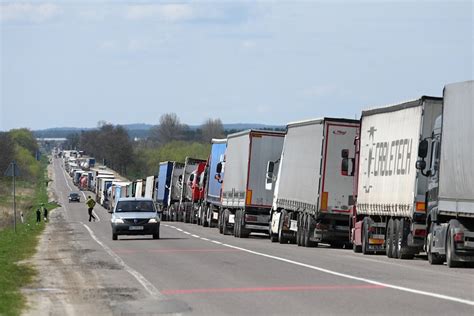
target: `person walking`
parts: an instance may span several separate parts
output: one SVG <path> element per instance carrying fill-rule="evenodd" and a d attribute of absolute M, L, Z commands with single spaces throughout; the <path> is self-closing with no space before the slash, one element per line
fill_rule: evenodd
<path fill-rule="evenodd" d="M 43 206 L 43 211 L 44 221 L 47 222 L 48 220 L 48 210 L 45 206 L 44 208 L 44 203 Z"/>
<path fill-rule="evenodd" d="M 96 217 L 93 214 L 93 209 L 96 204 L 96 202 L 90 197 L 92 196 L 88 196 L 88 198 L 86 202 L 86 204 L 88 207 L 89 218 L 89 222 L 91 222 L 92 218 L 95 222 L 96 221 Z"/>
<path fill-rule="evenodd" d="M 36 213 L 36 222 L 37 224 L 41 222 L 41 212 L 40 208 L 37 208 Z"/>

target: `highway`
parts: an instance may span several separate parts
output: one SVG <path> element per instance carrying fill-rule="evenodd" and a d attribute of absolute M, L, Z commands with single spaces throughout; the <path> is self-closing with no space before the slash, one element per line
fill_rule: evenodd
<path fill-rule="evenodd" d="M 94 314 L 148 314 L 239 315 L 300 315 L 335 314 L 339 315 L 386 314 L 431 314 L 474 315 L 474 274 L 471 268 L 448 269 L 445 265 L 431 267 L 423 257 L 408 261 L 390 259 L 380 255 L 364 256 L 345 249 L 337 249 L 321 246 L 317 249 L 271 243 L 266 236 L 252 236 L 248 240 L 219 235 L 217 229 L 175 222 L 161 222 L 161 240 L 154 240 L 150 237 L 119 236 L 119 241 L 112 241 L 109 213 L 98 205 L 95 210 L 101 221 L 89 223 L 84 198 L 89 192 L 81 193 L 81 203 L 67 203 L 67 194 L 77 190 L 61 165 L 61 160 L 55 159 L 53 166 L 53 186 L 62 207 L 54 211 L 36 261 L 42 263 L 37 288 L 48 289 L 38 294 L 39 290 L 30 289 L 31 314 L 78 314 L 86 312 Z M 72 280 L 61 281 L 65 276 Z"/>

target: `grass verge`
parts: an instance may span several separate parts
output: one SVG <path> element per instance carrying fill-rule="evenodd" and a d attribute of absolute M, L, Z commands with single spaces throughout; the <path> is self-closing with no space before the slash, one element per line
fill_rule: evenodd
<path fill-rule="evenodd" d="M 26 304 L 26 300 L 21 292 L 21 288 L 31 284 L 36 274 L 34 267 L 26 263 L 19 263 L 22 261 L 31 258 L 35 253 L 38 242 L 38 238 L 44 229 L 45 225 L 43 221 L 39 224 L 36 224 L 36 216 L 34 211 L 39 204 L 44 203 L 46 208 L 50 211 L 56 207 L 56 204 L 48 203 L 47 186 L 47 174 L 46 172 L 47 162 L 43 161 L 42 166 L 44 171 L 36 183 L 35 194 L 34 192 L 33 203 L 34 207 L 25 214 L 25 223 L 17 222 L 17 230 L 15 234 L 13 227 L 7 227 L 0 231 L 0 315 L 19 315 Z"/>

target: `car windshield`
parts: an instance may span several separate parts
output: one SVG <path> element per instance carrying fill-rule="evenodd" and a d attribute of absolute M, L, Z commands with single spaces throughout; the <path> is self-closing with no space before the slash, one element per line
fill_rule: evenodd
<path fill-rule="evenodd" d="M 72 197 L 76 197 L 79 195 L 76 193 L 70 193 L 70 196 Z"/>
<path fill-rule="evenodd" d="M 119 201 L 116 208 L 115 212 L 155 212 L 154 206 L 152 201 Z"/>

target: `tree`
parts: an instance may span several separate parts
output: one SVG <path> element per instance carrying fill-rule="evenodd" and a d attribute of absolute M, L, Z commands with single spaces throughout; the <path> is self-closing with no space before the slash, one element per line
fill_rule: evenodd
<path fill-rule="evenodd" d="M 182 140 L 186 131 L 189 127 L 186 125 L 181 123 L 179 117 L 174 113 L 166 113 L 161 116 L 159 121 L 159 125 L 152 127 L 149 138 L 154 143 L 162 145 L 170 142 L 176 140 Z"/>
<path fill-rule="evenodd" d="M 77 148 L 79 144 L 80 138 L 80 137 L 79 133 L 72 133 L 66 136 L 66 138 L 65 148 L 67 148 L 73 150 Z"/>
<path fill-rule="evenodd" d="M 7 169 L 9 165 L 12 161 L 14 158 L 15 152 L 15 148 L 14 143 L 9 133 L 5 132 L 0 132 L 0 177 L 4 175 L 3 174 Z"/>
<path fill-rule="evenodd" d="M 222 122 L 219 118 L 215 119 L 208 118 L 201 126 L 201 137 L 202 141 L 208 143 L 210 142 L 212 138 L 223 138 L 224 136 L 224 130 Z"/>
<path fill-rule="evenodd" d="M 38 146 L 37 141 L 33 134 L 30 130 L 25 128 L 20 128 L 22 129 L 13 129 L 9 131 L 9 133 L 14 143 L 24 148 L 30 152 L 33 156 L 35 156 L 38 149 Z"/>

